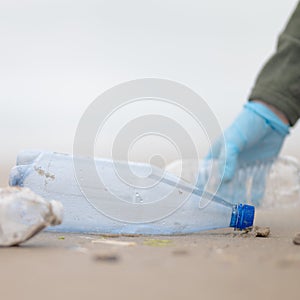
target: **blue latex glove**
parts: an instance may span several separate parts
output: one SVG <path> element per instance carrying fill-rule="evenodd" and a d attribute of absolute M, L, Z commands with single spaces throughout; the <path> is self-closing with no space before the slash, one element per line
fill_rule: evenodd
<path fill-rule="evenodd" d="M 223 174 L 221 189 L 226 195 L 226 185 L 234 176 L 237 169 L 244 165 L 254 164 L 257 162 L 272 162 L 278 156 L 286 136 L 289 132 L 289 126 L 283 123 L 276 114 L 271 111 L 268 107 L 262 104 L 254 102 L 250 102 L 245 105 L 243 110 L 230 127 L 224 133 L 224 139 L 220 138 L 215 143 L 206 159 L 218 159 L 219 162 L 220 174 Z M 261 172 L 254 176 L 255 180 L 260 180 L 264 183 L 265 174 Z M 257 191 L 259 195 L 255 198 L 260 198 L 263 191 Z M 242 196 L 245 191 L 240 192 L 236 190 L 235 192 Z M 265 186 L 261 184 L 263 190 Z M 243 189 L 244 187 L 237 187 Z"/>

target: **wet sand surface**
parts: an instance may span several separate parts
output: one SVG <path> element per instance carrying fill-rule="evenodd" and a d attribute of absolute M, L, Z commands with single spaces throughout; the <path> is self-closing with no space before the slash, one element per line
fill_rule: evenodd
<path fill-rule="evenodd" d="M 256 213 L 256 225 L 271 226 L 271 235 L 265 239 L 236 233 L 231 229 L 211 231 L 186 236 L 124 237 L 105 237 L 98 235 L 69 234 L 44 232 L 19 247 L 0 248 L 0 269 L 1 299 L 284 299 L 299 299 L 300 291 L 300 246 L 294 245 L 292 241 L 295 234 L 300 231 L 299 208 Z"/>

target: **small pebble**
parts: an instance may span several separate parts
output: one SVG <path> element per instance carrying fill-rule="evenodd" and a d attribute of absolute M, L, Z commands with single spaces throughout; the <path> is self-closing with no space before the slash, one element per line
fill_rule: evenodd
<path fill-rule="evenodd" d="M 115 254 L 105 253 L 101 253 L 103 254 L 94 254 L 92 257 L 94 261 L 113 262 L 117 262 L 119 260 L 119 256 Z"/>
<path fill-rule="evenodd" d="M 269 236 L 270 232 L 270 227 L 266 227 L 254 226 L 255 227 L 250 227 L 246 228 L 240 232 L 238 230 L 237 233 L 234 233 L 234 236 L 251 237 L 261 237 L 265 238 Z"/>
<path fill-rule="evenodd" d="M 270 233 L 270 227 L 264 227 L 254 226 L 253 230 L 256 234 L 256 237 L 268 237 Z"/>
<path fill-rule="evenodd" d="M 177 249 L 173 251 L 172 254 L 175 255 L 187 255 L 188 253 L 188 251 L 184 249 Z"/>
<path fill-rule="evenodd" d="M 300 245 L 300 233 L 297 233 L 294 238 L 293 241 L 294 244 L 296 245 Z"/>

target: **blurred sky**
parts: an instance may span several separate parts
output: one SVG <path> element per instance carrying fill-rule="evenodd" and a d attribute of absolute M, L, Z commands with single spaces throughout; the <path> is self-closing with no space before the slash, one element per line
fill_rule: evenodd
<path fill-rule="evenodd" d="M 74 134 L 80 118 L 87 107 L 96 97 L 107 89 L 122 82 L 138 78 L 153 77 L 175 80 L 188 86 L 204 98 L 216 114 L 222 126 L 226 127 L 240 110 L 246 100 L 255 78 L 262 65 L 274 50 L 278 34 L 283 28 L 297 1 L 293 0 L 270 0 L 258 1 L 220 0 L 204 1 L 200 0 L 114 1 L 18 0 L 0 1 L 0 99 L 1 103 L 0 116 L 0 135 L 2 141 L 0 151 L 0 171 L 7 173 L 7 166 L 13 165 L 18 151 L 24 148 L 33 148 L 51 150 L 62 152 L 72 152 Z M 285 144 L 284 153 L 298 155 L 300 131 L 296 129 Z M 107 156 L 104 144 L 100 155 Z"/>

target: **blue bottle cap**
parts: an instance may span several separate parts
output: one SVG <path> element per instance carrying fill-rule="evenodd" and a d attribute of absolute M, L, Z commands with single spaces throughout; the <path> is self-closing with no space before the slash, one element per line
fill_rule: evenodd
<path fill-rule="evenodd" d="M 255 207 L 250 205 L 242 204 L 238 204 L 240 205 L 234 206 L 231 219 L 230 226 L 239 229 L 244 229 L 253 225 L 254 218 L 255 212 Z"/>

